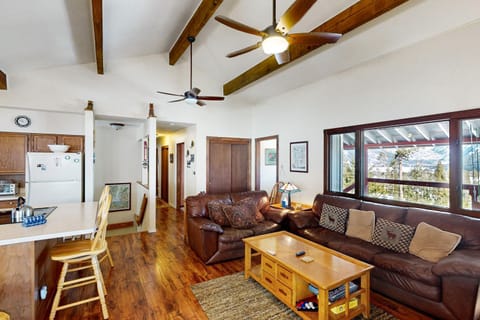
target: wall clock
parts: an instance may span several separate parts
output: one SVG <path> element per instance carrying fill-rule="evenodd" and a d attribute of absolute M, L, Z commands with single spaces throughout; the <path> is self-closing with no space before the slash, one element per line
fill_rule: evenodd
<path fill-rule="evenodd" d="M 24 115 L 20 115 L 16 117 L 14 121 L 16 125 L 23 128 L 27 127 L 31 125 L 31 120 L 28 116 Z"/>

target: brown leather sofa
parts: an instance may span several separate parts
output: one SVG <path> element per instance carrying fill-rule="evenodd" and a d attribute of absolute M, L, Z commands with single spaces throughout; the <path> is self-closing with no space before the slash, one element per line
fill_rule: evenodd
<path fill-rule="evenodd" d="M 201 193 L 195 196 L 190 196 L 186 198 L 185 230 L 188 244 L 203 262 L 207 264 L 211 264 L 227 260 L 239 258 L 244 256 L 244 246 L 242 238 L 278 231 L 284 228 L 282 224 L 286 219 L 288 210 L 284 210 L 270 207 L 268 196 L 265 191 L 249 191 L 248 192 L 217 194 L 211 194 Z M 241 229 L 225 226 L 221 226 L 213 221 L 209 215 L 208 203 L 213 200 L 217 200 L 234 203 L 247 198 L 252 198 L 258 209 L 264 217 L 264 221 L 258 222 L 255 226 L 245 229 Z"/>
<path fill-rule="evenodd" d="M 288 223 L 290 231 L 313 241 L 376 266 L 371 272 L 371 286 L 373 290 L 438 319 L 479 319 L 479 309 L 480 257 L 480 219 L 471 218 L 442 212 L 409 207 L 391 206 L 344 197 L 318 194 L 315 198 L 312 210 L 298 213 L 289 213 Z M 415 227 L 421 222 L 425 222 L 438 228 L 461 235 L 461 242 L 451 254 L 435 263 L 430 262 L 408 253 L 398 253 L 356 238 L 352 238 L 340 233 L 318 226 L 323 203 L 347 209 L 374 210 L 376 217 Z"/>

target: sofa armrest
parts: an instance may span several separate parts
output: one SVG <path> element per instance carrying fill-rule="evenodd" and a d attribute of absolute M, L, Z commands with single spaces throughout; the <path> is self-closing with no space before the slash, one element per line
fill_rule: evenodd
<path fill-rule="evenodd" d="M 284 208 L 282 208 L 282 209 L 269 206 L 267 210 L 263 213 L 264 217 L 268 220 L 274 221 L 275 223 L 280 224 L 284 221 L 287 216 L 289 210 Z"/>
<path fill-rule="evenodd" d="M 200 229 L 202 230 L 216 232 L 223 235 L 224 231 L 221 226 L 211 221 L 207 221 L 209 222 L 204 222 L 200 225 Z M 206 218 L 205 220 L 207 220 Z"/>
<path fill-rule="evenodd" d="M 319 223 L 318 219 L 314 214 L 312 210 L 307 210 L 305 211 L 298 211 L 290 212 L 288 213 L 288 217 L 291 223 L 293 223 L 294 227 L 297 229 L 302 229 L 306 228 L 315 227 L 319 225 Z"/>
<path fill-rule="evenodd" d="M 201 217 L 187 217 L 187 230 L 188 234 L 189 244 L 192 250 L 205 262 L 218 251 L 218 238 L 220 234 L 219 232 L 210 230 L 214 224 L 211 220 Z"/>
<path fill-rule="evenodd" d="M 464 249 L 462 250 L 456 250 L 448 256 L 442 259 L 434 265 L 432 269 L 433 273 L 439 276 L 464 276 L 474 278 L 480 278 L 480 250 L 472 250 Z"/>

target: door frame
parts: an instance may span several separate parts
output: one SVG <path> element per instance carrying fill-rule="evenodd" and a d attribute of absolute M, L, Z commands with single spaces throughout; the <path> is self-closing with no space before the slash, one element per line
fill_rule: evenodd
<path fill-rule="evenodd" d="M 161 147 L 161 183 L 160 194 L 160 198 L 168 203 L 169 203 L 169 176 L 169 149 L 168 145 Z M 166 149 L 166 157 L 164 156 L 164 152 Z M 163 186 L 166 186 L 166 189 L 164 190 Z M 164 172 L 164 168 L 166 168 L 166 172 Z"/>
<path fill-rule="evenodd" d="M 185 143 L 181 142 L 176 144 L 176 151 L 177 155 L 176 156 L 176 208 L 178 209 L 184 207 L 184 196 L 185 192 L 184 187 L 185 171 L 184 167 L 185 163 L 184 164 L 185 156 Z"/>
<path fill-rule="evenodd" d="M 255 190 L 258 191 L 260 190 L 261 179 L 260 176 L 260 164 L 261 166 L 260 160 L 261 158 L 260 153 L 261 141 L 276 139 L 276 177 L 275 181 L 278 182 L 279 180 L 279 136 L 277 135 L 273 135 L 271 136 L 263 137 L 255 139 Z"/>

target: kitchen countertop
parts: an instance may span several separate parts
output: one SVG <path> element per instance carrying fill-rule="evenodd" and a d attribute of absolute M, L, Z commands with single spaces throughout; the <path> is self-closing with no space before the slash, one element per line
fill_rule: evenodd
<path fill-rule="evenodd" d="M 9 195 L 7 196 L 3 195 L 5 196 L 0 196 L 0 201 L 2 201 L 17 200 L 19 196 L 25 197 L 22 195 Z"/>
<path fill-rule="evenodd" d="M 29 227 L 23 227 L 21 223 L 0 225 L 0 246 L 26 242 L 66 237 L 82 235 L 91 233 L 95 227 L 95 223 L 97 206 L 97 202 L 86 202 L 80 203 L 59 204 L 55 210 L 48 216 L 45 224 Z"/>

